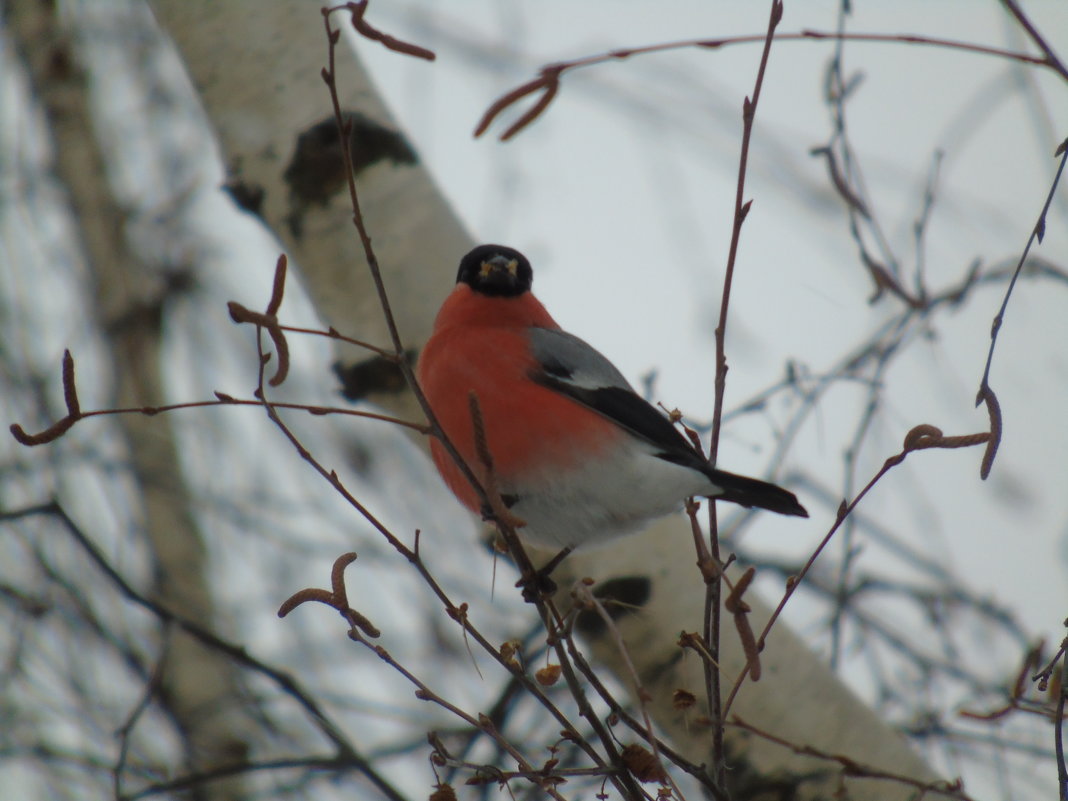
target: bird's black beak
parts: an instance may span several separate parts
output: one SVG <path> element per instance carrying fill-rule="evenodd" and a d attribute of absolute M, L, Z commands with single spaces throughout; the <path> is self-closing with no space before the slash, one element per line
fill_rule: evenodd
<path fill-rule="evenodd" d="M 485 244 L 477 247 L 464 256 L 461 261 L 457 275 L 457 282 L 469 285 L 475 292 L 492 297 L 519 297 L 530 290 L 533 277 L 530 263 L 519 251 L 502 245 Z"/>
<path fill-rule="evenodd" d="M 479 268 L 478 285 L 482 290 L 491 294 L 511 294 L 517 289 L 519 281 L 519 264 L 517 260 L 508 258 L 503 255 L 497 255 L 489 259 L 482 261 Z"/>

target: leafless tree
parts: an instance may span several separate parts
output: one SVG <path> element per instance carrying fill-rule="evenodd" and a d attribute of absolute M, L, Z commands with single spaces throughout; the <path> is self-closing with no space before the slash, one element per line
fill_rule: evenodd
<path fill-rule="evenodd" d="M 846 65 L 856 49 L 874 46 L 1001 60 L 1020 77 L 1019 97 L 1040 98 L 1030 75 L 1064 86 L 1068 71 L 1036 15 L 1006 0 L 1003 19 L 1020 37 L 1015 49 L 923 32 L 870 35 L 849 30 L 850 4 L 843 1 L 836 30 L 785 30 L 776 1 L 764 32 L 634 47 L 547 65 L 531 80 L 492 100 L 476 132 L 522 143 L 528 126 L 554 110 L 571 76 L 666 51 L 717 54 L 749 46 L 762 54 L 737 105 L 733 223 L 716 314 L 716 384 L 708 424 L 691 426 L 716 455 L 723 424 L 759 423 L 771 447 L 767 468 L 817 501 L 823 537 L 809 553 L 769 555 L 744 536 L 754 516 L 717 518 L 715 506 L 694 507 L 621 548 L 573 555 L 554 574 L 560 591 L 524 602 L 510 584 L 540 563 L 499 514 L 496 529 L 507 558 L 429 532 L 470 527 L 429 475 L 417 449 L 438 431 L 411 384 L 411 367 L 453 273 L 427 253 L 460 255 L 473 243 L 340 34 L 351 27 L 359 50 L 385 46 L 395 59 L 434 59 L 426 43 L 388 34 L 363 2 L 325 12 L 293 2 L 160 0 L 144 5 L 3 3 L 6 85 L 3 234 L 4 409 L 14 435 L 4 453 L 0 586 L 4 691 L 0 695 L 0 783 L 30 797 L 302 797 L 327 793 L 394 798 L 509 792 L 533 797 L 892 798 L 995 798 L 1050 791 L 1051 764 L 1065 796 L 1063 649 L 1041 644 L 1004 599 L 917 547 L 908 530 L 924 510 L 889 520 L 867 512 L 866 497 L 904 464 L 946 449 L 973 456 L 954 467 L 990 474 L 1008 429 L 992 367 L 1002 356 L 998 338 L 1019 281 L 1063 293 L 1068 271 L 1046 243 L 1066 149 L 1051 147 L 1046 189 L 1032 197 L 1034 227 L 1001 253 L 955 256 L 962 267 L 951 279 L 927 266 L 928 239 L 947 185 L 936 153 L 911 207 L 913 252 L 903 255 L 888 232 L 884 200 L 865 181 L 852 110 L 860 79 Z M 729 345 L 752 199 L 746 177 L 764 166 L 758 138 L 766 71 L 790 63 L 785 47 L 826 46 L 827 142 L 793 149 L 824 166 L 819 181 L 798 181 L 798 197 L 834 207 L 856 271 L 868 276 L 881 323 L 818 370 L 798 356 L 775 383 L 734 407 L 725 400 Z M 971 341 L 990 343 L 986 368 L 973 371 L 987 425 L 943 431 L 928 419 L 905 419 L 901 445 L 869 458 L 904 359 L 963 312 L 972 312 Z M 792 456 L 843 387 L 854 392 L 855 415 L 832 426 L 843 455 L 836 472 Z M 269 230 L 287 256 L 230 274 L 220 269 L 228 248 Z M 866 666 L 864 701 L 839 676 L 844 664 Z M 214 145 L 220 147 L 224 175 L 208 174 L 200 154 Z M 1044 124 L 1041 110 L 1032 110 L 1015 148 Z M 807 609 L 796 632 L 779 619 L 801 604 Z M 887 571 L 861 554 L 865 548 L 904 567 Z M 330 363 L 353 406 L 325 378 Z M 224 233 L 198 219 L 207 213 L 226 221 Z M 917 501 L 895 484 L 901 509 Z M 478 49 L 459 29 L 455 48 Z M 306 601 L 335 608 L 339 621 Z"/>

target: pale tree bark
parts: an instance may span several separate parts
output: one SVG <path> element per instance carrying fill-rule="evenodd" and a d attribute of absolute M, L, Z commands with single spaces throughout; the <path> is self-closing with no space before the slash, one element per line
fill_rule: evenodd
<path fill-rule="evenodd" d="M 52 138 L 55 174 L 67 191 L 71 215 L 83 245 L 93 296 L 87 301 L 110 347 L 115 407 L 158 406 L 165 402 L 161 381 L 162 314 L 166 291 L 164 277 L 146 265 L 129 245 L 125 233 L 126 214 L 110 191 L 105 158 L 93 133 L 90 92 L 72 18 L 64 18 L 55 3 L 38 0 L 11 0 L 6 6 L 8 29 L 24 62 Z M 173 431 L 167 420 L 126 414 L 117 418 L 142 504 L 139 517 L 153 558 L 154 598 L 167 607 L 210 628 L 216 615 L 209 585 L 205 545 L 191 509 L 191 498 L 177 467 L 179 460 Z M 244 760 L 247 748 L 236 713 L 242 696 L 235 667 L 229 659 L 180 631 L 172 631 L 165 650 L 155 691 L 183 735 L 189 769 L 200 770 Z M 226 800 L 246 797 L 240 778 L 206 784 L 197 789 L 197 798 Z"/>
<path fill-rule="evenodd" d="M 180 51 L 220 141 L 233 192 L 246 207 L 260 215 L 294 259 L 325 321 L 348 335 L 385 345 L 385 329 L 351 220 L 347 191 L 336 170 L 337 156 L 329 152 L 331 121 L 328 97 L 319 75 L 327 54 L 322 22 L 316 8 L 283 0 L 153 0 L 152 9 Z M 342 108 L 362 121 L 354 140 L 361 203 L 406 347 L 417 350 L 428 334 L 435 310 L 452 285 L 454 261 L 473 243 L 394 124 L 357 59 L 343 47 L 337 53 Z M 688 524 L 680 514 L 620 547 L 570 557 L 565 566 L 572 577 L 588 575 L 602 581 L 625 577 L 642 590 L 623 599 L 637 607 L 619 623 L 644 687 L 652 694 L 655 722 L 692 761 L 710 760 L 710 731 L 671 705 L 674 690 L 687 689 L 701 697 L 703 682 L 699 660 L 684 657 L 676 643 L 680 632 L 701 630 L 705 587 L 695 566 Z M 762 656 L 764 679 L 743 689 L 731 714 L 796 744 L 847 757 L 860 764 L 928 783 L 936 778 L 901 735 L 858 700 L 808 648 L 780 622 Z M 778 797 L 775 789 L 797 799 L 827 798 L 845 787 L 851 799 L 906 799 L 916 792 L 900 783 L 845 776 L 841 764 L 802 755 L 729 729 L 729 779 L 740 797 Z M 360 371 L 367 397 L 401 415 L 416 415 L 407 392 L 389 392 L 371 369 Z M 593 627 L 586 634 L 597 656 L 629 687 L 633 682 L 608 632 Z M 741 671 L 743 659 L 736 637 L 725 624 L 721 656 L 726 684 Z M 756 626 L 768 617 L 768 606 L 749 598 Z"/>
<path fill-rule="evenodd" d="M 336 126 L 321 71 L 325 64 L 325 27 L 316 7 L 297 2 L 165 2 L 150 3 L 161 25 L 175 41 L 221 143 L 230 192 L 239 205 L 260 217 L 297 264 L 320 316 L 343 332 L 382 347 L 390 345 L 386 325 L 354 226 L 337 143 Z M 447 263 L 463 254 L 473 243 L 394 121 L 350 48 L 343 45 L 337 49 L 340 105 L 354 120 L 352 149 L 358 174 L 363 211 L 390 297 L 398 299 L 394 310 L 400 335 L 413 348 L 427 338 L 436 308 L 453 283 L 454 271 Z M 375 369 L 376 363 L 365 351 L 349 349 L 339 353 L 344 363 L 366 363 L 354 378 L 353 394 L 366 395 L 401 414 L 420 415 L 401 383 Z M 442 253 L 445 264 L 428 263 L 427 253 Z"/>

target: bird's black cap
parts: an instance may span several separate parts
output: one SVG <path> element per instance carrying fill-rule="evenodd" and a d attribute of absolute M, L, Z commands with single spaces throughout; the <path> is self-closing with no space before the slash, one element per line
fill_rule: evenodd
<path fill-rule="evenodd" d="M 465 255 L 461 261 L 457 276 L 457 283 L 464 283 L 480 294 L 495 297 L 516 297 L 529 291 L 532 285 L 533 274 L 530 263 L 526 257 L 515 249 L 505 246 L 493 244 L 484 244 L 478 246 Z"/>

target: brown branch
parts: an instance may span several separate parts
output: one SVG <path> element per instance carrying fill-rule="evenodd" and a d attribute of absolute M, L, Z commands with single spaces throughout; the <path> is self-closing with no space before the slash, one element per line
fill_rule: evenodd
<path fill-rule="evenodd" d="M 1063 678 L 1058 696 L 1056 711 L 1056 718 L 1054 734 L 1059 786 L 1060 790 L 1061 801 L 1068 801 L 1068 763 L 1066 763 L 1063 739 L 1063 734 L 1066 700 L 1068 700 L 1068 667 L 1062 672 Z"/>
<path fill-rule="evenodd" d="M 1032 246 L 1036 240 L 1040 245 L 1044 235 L 1047 216 L 1068 158 L 1068 138 L 1061 143 L 1056 152 L 1060 161 L 1041 211 L 1016 265 L 998 312 L 992 322 L 989 348 L 985 366 L 976 399 L 976 406 L 985 403 L 991 420 L 991 437 L 981 467 L 980 476 L 985 480 L 989 475 L 1002 433 L 1002 419 L 999 402 L 989 382 L 991 368 L 998 337 L 1011 296 Z"/>
<path fill-rule="evenodd" d="M 963 709 L 959 712 L 960 717 L 980 721 L 998 721 L 1017 711 L 1040 714 L 1052 720 L 1056 719 L 1053 711 L 1035 704 L 1026 698 L 1029 677 L 1032 682 L 1039 681 L 1038 691 L 1043 692 L 1048 688 L 1042 673 L 1031 676 L 1032 671 L 1037 667 L 1045 644 L 1040 642 L 1028 650 L 1018 671 L 1006 703 L 992 711 L 980 712 Z M 1063 652 L 1063 642 L 1062 647 L 1048 669 L 1051 670 Z"/>
<path fill-rule="evenodd" d="M 480 729 L 491 738 L 507 753 L 514 759 L 519 766 L 521 775 L 558 801 L 565 801 L 554 788 L 557 782 L 551 775 L 547 776 L 534 768 L 511 742 L 501 734 L 489 717 L 483 714 L 473 715 L 464 711 L 434 691 L 424 682 L 394 658 L 385 647 L 369 643 L 356 629 L 350 629 L 349 635 L 351 639 L 367 648 L 417 688 L 415 694 L 418 699 L 434 703 L 474 728 Z M 599 766 L 602 773 L 609 769 Z"/>
<path fill-rule="evenodd" d="M 776 27 L 782 18 L 783 8 L 780 0 L 772 2 L 770 18 L 751 99 L 747 96 L 744 100 L 742 114 L 743 126 L 732 230 L 721 298 L 719 322 L 715 330 L 716 360 L 715 394 L 709 459 L 714 465 L 717 461 L 726 376 L 728 370 L 725 353 L 725 334 L 735 266 L 742 226 L 752 203 L 744 199 L 745 180 L 753 125 Z"/>
<path fill-rule="evenodd" d="M 1068 70 L 1027 16 L 1023 12 L 1015 0 L 1001 0 L 1002 3 L 1043 53 L 1045 57 L 1045 63 L 1056 71 L 1068 81 Z"/>
<path fill-rule="evenodd" d="M 69 350 L 65 350 L 62 365 L 62 378 L 65 404 L 67 409 L 67 415 L 43 431 L 36 434 L 28 434 L 20 424 L 14 422 L 9 428 L 16 441 L 25 446 L 31 447 L 51 442 L 61 436 L 77 422 L 87 416 L 81 410 L 78 398 L 75 377 L 75 370 L 73 358 Z"/>
<path fill-rule="evenodd" d="M 337 756 L 285 757 L 260 761 L 244 761 L 219 765 L 208 770 L 193 772 L 171 779 L 151 784 L 135 792 L 115 797 L 117 801 L 136 801 L 165 793 L 173 794 L 177 791 L 187 791 L 201 787 L 208 783 L 242 775 L 270 771 L 291 771 L 297 767 L 312 771 L 337 771 L 361 767 L 359 762 L 343 755 Z M 411 801 L 389 785 L 387 793 L 377 781 L 372 781 L 385 796 L 393 801 Z"/>
<path fill-rule="evenodd" d="M 468 394 L 469 410 L 472 421 L 474 441 L 477 454 L 482 466 L 485 478 L 483 484 L 489 503 L 489 508 L 494 520 L 508 528 L 517 529 L 526 526 L 525 521 L 511 513 L 501 496 L 497 486 L 494 460 L 489 447 L 485 431 L 484 420 L 476 393 L 472 391 Z"/>
<path fill-rule="evenodd" d="M 391 546 L 415 568 L 424 582 L 441 602 L 447 614 L 460 625 L 466 636 L 470 636 L 480 647 L 511 674 L 545 708 L 595 764 L 602 766 L 606 764 L 595 749 L 580 736 L 567 717 L 545 694 L 541 687 L 481 634 L 458 604 L 454 603 L 435 578 L 416 550 L 407 546 L 380 521 L 348 490 L 335 471 L 327 469 L 299 440 L 276 412 L 280 406 L 267 398 L 261 360 L 259 385 L 257 391 L 260 397 L 260 404 L 265 410 L 270 420 L 276 425 L 302 458 L 355 510 L 383 536 Z M 596 729 L 597 721 L 587 703 L 585 708 Z M 318 593 L 302 599 L 326 602 Z M 546 610 L 546 603 L 540 598 L 535 601 L 539 610 Z M 350 628 L 350 638 L 359 636 L 357 629 Z M 335 574 L 339 566 L 335 562 Z M 606 732 L 602 739 L 608 738 Z"/>
<path fill-rule="evenodd" d="M 492 783 L 506 784 L 513 779 L 525 779 L 535 783 L 547 782 L 552 785 L 562 784 L 568 777 L 602 777 L 606 775 L 606 769 L 597 767 L 591 768 L 574 768 L 558 767 L 556 757 L 550 757 L 542 768 L 534 772 L 519 770 L 504 770 L 496 766 L 477 763 L 455 757 L 446 747 L 441 737 L 435 732 L 429 732 L 427 738 L 433 750 L 431 761 L 432 766 L 447 766 L 451 768 L 463 768 L 471 771 L 475 774 L 464 783 L 469 786 L 477 786 Z M 432 794 L 431 801 L 438 801 Z"/>
<path fill-rule="evenodd" d="M 489 106 L 475 127 L 474 137 L 481 136 L 503 112 L 528 95 L 541 92 L 539 100 L 501 135 L 501 140 L 510 139 L 540 116 L 556 96 L 562 75 L 572 70 L 659 52 L 689 48 L 715 49 L 736 45 L 762 43 L 766 41 L 766 34 L 712 39 L 692 39 L 645 46 L 617 49 L 603 53 L 547 65 L 540 70 L 539 76 L 504 94 Z M 947 39 L 907 34 L 864 34 L 803 30 L 796 33 L 778 34 L 774 40 L 781 42 L 832 40 L 929 46 L 1008 59 L 1018 62 L 1052 69 L 1068 79 L 1068 73 L 1062 73 L 1059 63 L 1049 57 L 1039 57 L 1020 52 Z"/>
<path fill-rule="evenodd" d="M 83 411 L 78 398 L 75 374 L 75 364 L 70 351 L 66 350 L 63 357 L 62 368 L 63 393 L 67 411 L 66 416 L 37 434 L 28 433 L 20 423 L 12 423 L 9 428 L 15 440 L 24 446 L 32 447 L 52 442 L 64 434 L 78 422 L 90 417 L 135 414 L 150 416 L 175 410 L 219 406 L 261 405 L 259 400 L 242 400 L 221 392 L 215 392 L 216 400 L 186 402 L 156 406 L 125 407 Z M 284 382 L 290 368 L 289 350 L 285 331 L 327 336 L 367 348 L 395 361 L 397 357 L 393 354 L 371 345 L 341 335 L 332 329 L 326 332 L 280 325 L 277 314 L 283 300 L 287 261 L 283 253 L 277 260 L 270 300 L 265 312 L 256 312 L 235 301 L 227 303 L 232 321 L 240 324 L 247 323 L 267 330 L 278 356 L 278 366 L 274 376 L 267 382 L 272 386 L 277 386 Z M 377 413 L 296 403 L 279 403 L 278 407 L 302 410 L 314 415 L 341 414 L 379 420 L 410 428 L 424 434 L 431 430 L 428 426 Z"/>
<path fill-rule="evenodd" d="M 39 434 L 27 434 L 18 423 L 11 426 L 14 437 L 22 444 L 32 446 L 51 442 L 71 427 L 74 423 L 88 418 L 131 414 L 151 416 L 180 410 L 226 406 L 263 406 L 259 399 L 240 399 L 216 390 L 216 400 L 182 402 L 158 406 L 110 408 L 80 412 L 76 418 L 66 417 Z M 303 404 L 292 402 L 279 402 L 274 404 L 279 408 L 302 411 L 315 416 L 342 415 L 372 419 L 408 428 L 423 434 L 430 432 L 428 426 L 377 413 L 350 409 Z"/>
<path fill-rule="evenodd" d="M 430 435 L 436 437 L 484 503 L 488 505 L 489 501 L 483 488 L 474 473 L 444 432 L 418 383 L 399 332 L 382 276 L 380 266 L 364 221 L 355 180 L 351 147 L 351 120 L 343 114 L 337 90 L 336 61 L 336 48 L 340 32 L 334 29 L 330 19 L 333 12 L 345 6 L 322 10 L 328 48 L 327 55 L 328 64 L 320 74 L 327 87 L 339 135 L 350 203 L 353 213 L 352 221 L 359 238 L 393 348 L 393 356 L 407 384 L 430 425 Z M 534 568 L 522 547 L 516 547 L 511 553 L 522 573 L 534 573 Z M 511 548 L 513 542 L 505 532 L 505 538 Z"/>
<path fill-rule="evenodd" d="M 392 51 L 433 62 L 437 58 L 434 52 L 426 48 L 397 39 L 374 28 L 364 18 L 368 5 L 368 0 L 359 0 L 355 2 L 349 2 L 342 6 L 337 6 L 323 9 L 322 14 L 326 15 L 345 8 L 351 12 L 351 23 L 354 29 L 361 35 L 370 40 L 379 42 Z"/>
<path fill-rule="evenodd" d="M 757 650 L 763 650 L 767 637 L 789 600 L 796 591 L 818 558 L 847 518 L 871 490 L 890 470 L 904 462 L 910 452 L 935 448 L 952 449 L 982 444 L 990 440 L 990 432 L 985 432 L 969 435 L 945 437 L 937 427 L 921 423 L 906 433 L 901 452 L 886 459 L 883 465 L 851 502 L 842 501 L 834 523 L 798 573 L 788 578 L 786 589 L 782 598 L 766 623 L 756 644 Z M 729 710 L 749 670 L 748 663 L 734 682 L 726 703 L 724 714 Z"/>
<path fill-rule="evenodd" d="M 342 150 L 353 218 L 401 371 L 430 424 L 432 431 L 475 490 L 483 503 L 489 504 L 487 493 L 441 427 L 418 383 L 405 353 L 368 231 L 365 226 L 357 191 L 349 146 L 350 142 L 336 87 L 335 53 L 338 37 L 330 22 L 330 13 L 323 13 L 328 45 L 328 66 L 321 72 L 328 89 L 341 140 L 344 144 Z M 407 558 L 419 569 L 425 580 L 430 579 L 430 574 L 416 554 L 404 546 L 390 533 L 346 490 L 333 472 L 327 472 L 306 450 L 265 402 L 270 416 L 284 431 L 303 458 L 311 463 L 352 504 L 383 533 L 394 547 L 408 554 Z M 563 646 L 556 640 L 553 644 L 560 659 L 569 689 L 578 705 L 580 714 L 588 720 L 613 763 L 619 764 L 618 752 L 608 730 L 603 726 L 589 703 L 568 662 Z M 498 521 L 498 529 L 508 544 L 511 555 L 523 576 L 536 575 L 534 567 L 513 528 Z M 559 614 L 548 600 L 535 593 L 532 599 L 547 630 L 552 633 L 554 619 L 559 619 Z M 536 687 L 535 681 L 524 685 L 565 725 L 567 731 L 574 731 L 569 722 Z M 609 777 L 624 796 L 640 792 L 627 775 Z M 464 626 L 486 650 L 505 666 L 510 667 L 499 653 L 472 627 L 468 627 L 465 619 Z M 600 758 L 592 747 L 575 733 L 576 741 L 592 759 L 599 762 Z M 449 609 L 457 608 L 433 581 L 430 586 Z"/>
<path fill-rule="evenodd" d="M 1059 662 L 1065 659 L 1065 656 L 1068 651 L 1068 637 L 1061 642 L 1060 647 L 1046 666 L 1032 677 L 1032 680 L 1039 681 L 1039 691 L 1046 691 L 1050 679 Z M 1068 626 L 1068 620 L 1066 620 L 1064 625 Z"/>
<path fill-rule="evenodd" d="M 594 611 L 602 621 L 611 640 L 614 644 L 623 664 L 633 683 L 634 695 L 637 699 L 644 724 L 644 731 L 647 741 L 651 747 L 651 755 L 658 769 L 658 780 L 664 783 L 671 783 L 662 761 L 647 705 L 652 700 L 648 691 L 644 688 L 625 641 L 615 622 L 601 601 L 593 593 L 591 588 L 592 580 L 587 579 L 576 584 L 571 593 L 580 609 Z M 627 762 L 627 752 L 625 748 L 621 756 Z"/>
<path fill-rule="evenodd" d="M 123 723 L 115 732 L 119 742 L 119 752 L 112 772 L 113 780 L 113 791 L 116 799 L 124 799 L 126 795 L 123 790 L 123 779 L 129 755 L 133 730 L 144 714 L 149 708 L 153 699 L 161 692 L 164 666 L 170 658 L 172 630 L 170 624 L 164 624 L 160 653 L 146 682 L 140 698 L 131 710 Z"/>
<path fill-rule="evenodd" d="M 759 657 L 759 649 L 747 616 L 752 609 L 742 598 L 751 583 L 756 571 L 754 567 L 749 567 L 732 589 L 724 603 L 724 608 L 733 615 L 735 625 L 746 659 L 749 674 L 754 682 L 759 681 L 762 673 Z"/>
<path fill-rule="evenodd" d="M 348 622 L 353 630 L 360 629 L 367 637 L 378 638 L 381 633 L 368 619 L 349 605 L 344 578 L 344 569 L 356 559 L 358 554 L 351 552 L 339 556 L 334 563 L 331 575 L 331 591 L 315 588 L 307 588 L 291 595 L 280 607 L 277 613 L 279 618 L 283 618 L 300 605 L 309 601 L 323 603 L 335 609 Z"/>
<path fill-rule="evenodd" d="M 919 792 L 919 797 L 926 797 L 931 794 L 962 801 L 975 801 L 964 792 L 962 782 L 958 779 L 952 782 L 941 781 L 925 782 L 903 774 L 894 773 L 872 766 L 863 764 L 845 755 L 826 752 L 808 745 L 803 745 L 792 742 L 752 725 L 735 715 L 728 725 L 748 732 L 762 739 L 788 749 L 798 755 L 835 763 L 840 766 L 843 777 L 889 781 L 913 788 Z"/>
<path fill-rule="evenodd" d="M 466 615 L 456 613 L 459 607 L 451 601 L 433 577 L 416 550 L 405 545 L 347 490 L 334 471 L 328 470 L 302 445 L 278 414 L 276 405 L 266 398 L 262 355 L 257 393 L 268 416 L 283 433 L 301 457 L 306 461 L 401 554 L 416 568 L 422 578 L 443 603 L 449 613 L 480 646 L 519 680 L 527 691 L 553 715 L 570 738 L 598 765 L 606 764 L 601 756 L 574 728 L 567 718 L 544 694 L 535 682 L 518 670 L 471 625 Z M 375 287 L 398 365 L 429 421 L 432 435 L 437 436 L 484 501 L 485 493 L 468 465 L 464 462 L 443 432 L 419 387 L 405 353 L 385 289 L 380 270 L 362 214 L 352 168 L 352 156 L 348 148 L 350 139 L 336 88 L 335 50 L 341 34 L 331 26 L 329 10 L 324 10 L 323 16 L 328 45 L 328 66 L 322 70 L 321 76 L 328 89 L 341 141 L 345 143 L 342 149 L 353 217 Z M 586 700 L 577 679 L 565 669 L 571 691 L 579 706 L 580 715 L 585 716 L 598 735 L 613 764 L 619 764 L 619 758 L 610 734 Z M 551 635 L 553 621 L 560 615 L 550 603 L 538 597 L 535 603 Z M 622 794 L 633 796 L 641 792 L 629 777 L 608 773 Z M 523 573 L 533 572 L 533 567 L 520 545 L 512 552 Z M 498 526 L 502 531 L 517 544 L 519 540 L 507 526 Z M 556 641 L 557 653 L 564 654 L 562 646 Z"/>
<path fill-rule="evenodd" d="M 287 257 L 282 253 L 277 260 L 273 281 L 272 294 L 265 313 L 253 312 L 235 301 L 231 301 L 227 304 L 232 320 L 237 323 L 250 323 L 266 330 L 273 342 L 278 359 L 278 366 L 274 376 L 267 382 L 272 386 L 280 386 L 288 375 L 290 364 L 288 343 L 283 330 L 278 321 L 277 312 L 282 303 L 287 267 Z"/>
<path fill-rule="evenodd" d="M 229 642 L 195 621 L 185 617 L 159 602 L 149 598 L 133 587 L 108 560 L 100 549 L 69 516 L 59 502 L 53 501 L 46 504 L 21 510 L 17 515 L 8 512 L 7 519 L 40 515 L 52 516 L 57 519 L 90 561 L 118 591 L 121 596 L 148 611 L 163 623 L 172 625 L 193 637 L 205 646 L 225 655 L 237 664 L 264 676 L 298 704 L 315 723 L 321 732 L 335 747 L 338 760 L 344 760 L 349 766 L 356 767 L 392 801 L 406 801 L 383 777 L 377 774 L 370 761 L 364 758 L 349 740 L 340 726 L 330 719 L 295 677 L 256 658 L 244 646 Z"/>
<path fill-rule="evenodd" d="M 343 342 L 373 352 L 384 360 L 394 363 L 398 362 L 398 358 L 391 350 L 373 345 L 365 341 L 342 334 L 330 325 L 325 331 L 318 329 L 313 329 L 295 326 L 281 325 L 282 331 L 325 337 Z"/>
<path fill-rule="evenodd" d="M 782 19 L 783 7 L 781 0 L 773 0 L 770 7 L 769 18 L 752 94 L 744 98 L 742 106 L 742 134 L 739 157 L 732 230 L 724 276 L 718 324 L 714 332 L 715 344 L 715 371 L 712 428 L 709 450 L 709 462 L 716 464 L 728 367 L 725 350 L 726 329 L 733 279 L 742 227 L 753 201 L 745 201 L 745 183 L 753 126 L 776 29 Z M 721 676 L 715 662 L 719 657 L 721 630 L 720 609 L 722 588 L 719 580 L 706 583 L 703 625 L 705 645 L 714 659 L 702 662 L 709 717 L 713 721 L 712 742 L 712 768 L 716 786 L 722 791 L 726 784 L 726 762 L 723 738 L 723 716 Z M 716 566 L 722 565 L 720 550 L 716 502 L 711 499 L 708 504 L 709 535 L 711 559 Z M 747 646 L 746 632 L 753 637 L 742 612 L 735 615 L 735 624 L 748 656 L 757 657 L 755 648 Z M 754 658 L 749 664 L 754 680 L 760 676 L 759 662 Z"/>
<path fill-rule="evenodd" d="M 865 219 L 871 219 L 871 214 L 862 198 L 852 189 L 838 164 L 838 160 L 833 150 L 827 146 L 813 148 L 808 152 L 812 156 L 822 156 L 826 162 L 829 176 L 835 188 L 848 207 L 856 212 Z M 876 278 L 878 285 L 878 276 L 872 276 Z"/>

